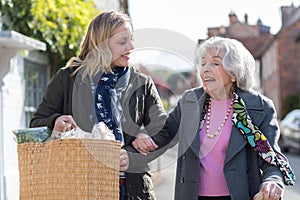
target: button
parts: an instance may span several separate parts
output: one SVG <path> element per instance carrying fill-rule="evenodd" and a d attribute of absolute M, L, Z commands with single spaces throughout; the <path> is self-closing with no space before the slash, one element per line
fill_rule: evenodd
<path fill-rule="evenodd" d="M 183 184 L 184 182 L 184 177 L 181 177 L 180 183 Z"/>

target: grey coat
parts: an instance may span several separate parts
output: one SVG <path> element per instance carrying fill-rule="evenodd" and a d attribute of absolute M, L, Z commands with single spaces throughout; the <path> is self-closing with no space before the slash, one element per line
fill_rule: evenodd
<path fill-rule="evenodd" d="M 167 144 L 172 145 L 178 143 L 178 156 L 176 177 L 175 200 L 198 200 L 199 176 L 200 172 L 199 155 L 200 146 L 199 135 L 199 125 L 201 112 L 207 95 L 202 88 L 197 88 L 192 90 L 185 92 L 175 108 L 170 114 L 162 131 L 153 138 L 160 148 Z M 254 195 L 258 192 L 262 182 L 270 180 L 276 181 L 282 187 L 284 187 L 282 175 L 280 171 L 275 167 L 270 165 L 263 161 L 247 142 L 237 128 L 232 127 L 232 130 L 224 164 L 224 170 L 225 177 L 232 200 L 248 200 L 253 199 Z M 258 126 L 268 139 L 275 151 L 280 152 L 279 146 L 276 144 L 279 137 L 279 132 L 275 109 L 272 102 L 268 99 L 260 94 L 253 91 L 249 92 L 238 90 L 237 93 L 244 101 L 254 124 Z M 171 137 L 173 140 L 169 144 Z M 260 170 L 262 170 L 262 176 Z"/>

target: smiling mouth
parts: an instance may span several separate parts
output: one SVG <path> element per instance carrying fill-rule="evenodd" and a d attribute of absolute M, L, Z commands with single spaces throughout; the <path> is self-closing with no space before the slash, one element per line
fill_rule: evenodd
<path fill-rule="evenodd" d="M 204 82 L 207 83 L 215 81 L 215 79 L 211 78 L 204 78 Z"/>
<path fill-rule="evenodd" d="M 123 54 L 125 55 L 121 55 L 121 57 L 127 59 L 127 60 L 130 59 L 129 55 L 131 54 Z"/>

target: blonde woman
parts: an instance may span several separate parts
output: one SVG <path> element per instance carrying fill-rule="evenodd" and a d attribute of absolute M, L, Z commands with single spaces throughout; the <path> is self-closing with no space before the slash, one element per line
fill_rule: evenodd
<path fill-rule="evenodd" d="M 30 123 L 30 127 L 47 126 L 55 131 L 64 131 L 69 130 L 77 126 L 86 131 L 91 131 L 93 125 L 103 121 L 114 134 L 116 139 L 122 141 L 123 147 L 120 156 L 120 169 L 126 173 L 120 173 L 120 199 L 139 199 L 154 200 L 155 196 L 152 182 L 148 167 L 146 163 L 139 163 L 138 168 L 128 168 L 130 160 L 129 159 L 130 153 L 126 150 L 130 149 L 135 152 L 130 146 L 136 135 L 142 131 L 146 135 L 152 135 L 161 128 L 165 120 L 166 115 L 161 102 L 156 88 L 151 78 L 135 70 L 129 63 L 130 54 L 133 49 L 132 40 L 132 32 L 131 21 L 127 15 L 112 11 L 110 12 L 103 12 L 92 20 L 82 43 L 80 52 L 78 56 L 70 59 L 66 66 L 58 71 L 54 76 L 48 85 L 42 101 L 32 119 Z"/>

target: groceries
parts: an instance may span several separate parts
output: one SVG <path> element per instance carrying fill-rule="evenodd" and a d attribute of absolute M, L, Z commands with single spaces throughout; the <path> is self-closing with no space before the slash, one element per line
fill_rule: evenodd
<path fill-rule="evenodd" d="M 44 142 L 50 139 L 51 133 L 52 135 L 52 130 L 45 126 L 43 127 L 29 128 L 25 129 L 15 130 L 12 131 L 14 135 L 14 139 L 18 144 L 28 142 Z"/>
<path fill-rule="evenodd" d="M 14 138 L 15 140 L 18 144 L 28 142 L 44 142 L 55 139 L 76 138 L 93 139 L 114 140 L 115 140 L 115 137 L 113 133 L 103 122 L 99 122 L 99 123 L 94 125 L 91 133 L 82 130 L 78 127 L 74 128 L 69 131 L 61 132 L 57 131 L 53 131 L 47 127 L 46 126 L 42 127 L 30 128 L 17 130 L 13 130 Z"/>

